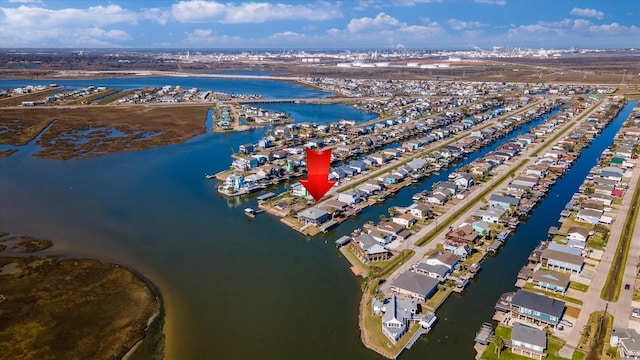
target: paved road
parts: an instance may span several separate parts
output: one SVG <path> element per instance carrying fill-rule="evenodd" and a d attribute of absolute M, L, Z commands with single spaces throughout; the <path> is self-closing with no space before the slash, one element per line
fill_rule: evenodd
<path fill-rule="evenodd" d="M 559 355 L 570 359 L 580 339 L 582 330 L 587 323 L 591 313 L 604 310 L 607 302 L 600 298 L 600 293 L 606 282 L 622 232 L 624 224 L 640 173 L 640 167 L 636 163 L 632 178 L 629 182 L 629 188 L 623 197 L 623 205 L 618 207 L 617 215 L 611 226 L 609 239 L 600 263 L 595 271 L 588 290 L 583 297 L 583 303 L 580 314 L 572 329 L 565 327 L 565 331 L 560 335 L 567 341 L 564 347 L 560 350 Z M 607 311 L 614 316 L 614 327 L 628 327 L 631 309 L 633 290 L 627 290 L 621 289 L 619 300 L 615 302 L 609 302 Z M 640 254 L 640 228 L 636 227 L 632 241 L 624 273 L 622 284 L 631 284 L 632 288 L 635 281 L 636 268 Z"/>
<path fill-rule="evenodd" d="M 553 146 L 555 142 L 546 141 L 543 143 L 539 143 L 535 146 L 530 146 L 516 158 L 502 165 L 502 170 L 488 181 L 480 186 L 480 189 L 476 189 L 468 196 L 468 200 L 461 201 L 447 212 L 438 217 L 438 222 L 442 223 L 462 207 L 466 205 L 467 201 L 474 201 L 478 196 L 482 189 L 498 183 L 495 189 L 493 193 L 499 192 L 503 188 L 511 181 L 511 177 L 507 177 L 499 183 L 502 173 L 522 164 L 524 160 L 531 157 L 534 152 Z M 445 241 L 441 236 L 438 241 L 431 241 L 427 245 L 420 247 L 413 244 L 417 239 L 422 238 L 436 226 L 436 222 L 423 227 L 423 228 L 411 237 L 410 243 L 401 245 L 400 249 L 408 248 L 415 251 L 414 256 L 404 265 L 398 269 L 388 277 L 386 282 L 381 286 L 381 290 L 386 294 L 390 294 L 390 285 L 399 275 L 407 270 L 411 265 L 416 264 L 423 259 L 426 254 L 436 248 L 437 244 Z M 469 217 L 479 208 L 484 204 L 478 203 L 457 219 L 465 219 Z M 561 131 L 569 131 L 579 125 L 582 122 L 574 120 L 565 124 Z M 593 105 L 588 111 L 590 113 L 596 111 L 602 101 Z M 446 228 L 443 228 L 435 237 L 439 237 Z M 586 116 L 581 118 L 583 120 Z"/>
<path fill-rule="evenodd" d="M 392 169 L 399 167 L 399 163 L 405 161 L 410 161 L 417 158 L 423 157 L 429 152 L 454 142 L 462 139 L 470 134 L 474 131 L 480 130 L 511 117 L 522 113 L 537 105 L 541 105 L 542 101 L 540 100 L 536 100 L 531 104 L 493 119 L 488 122 L 481 123 L 479 127 L 474 126 L 469 129 L 461 131 L 448 138 L 428 144 L 417 152 L 406 158 L 402 158 L 399 160 L 374 170 L 371 170 L 366 177 L 358 177 L 343 181 L 340 186 L 334 186 L 327 192 L 327 196 L 333 197 L 342 191 L 352 183 L 365 181 L 379 176 L 386 173 Z"/>

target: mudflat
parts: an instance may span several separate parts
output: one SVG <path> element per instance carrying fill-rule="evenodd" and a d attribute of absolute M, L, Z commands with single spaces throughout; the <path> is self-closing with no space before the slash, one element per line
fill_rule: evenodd
<path fill-rule="evenodd" d="M 0 269 L 6 268 L 12 271 L 0 272 L 0 352 L 2 359 L 107 359 L 122 358 L 133 347 L 147 336 L 147 327 L 161 310 L 160 300 L 146 281 L 136 274 L 124 267 L 95 260 L 63 259 L 57 256 L 37 257 L 7 257 L 0 257 Z M 157 358 L 162 351 L 162 346 L 155 346 L 155 354 L 146 354 L 145 358 Z"/>
<path fill-rule="evenodd" d="M 171 144 L 181 143 L 205 131 L 204 124 L 209 106 L 203 105 L 189 106 L 88 106 L 65 107 L 4 108 L 0 114 L 0 126 L 6 129 L 0 143 L 18 146 L 26 144 L 41 134 L 36 143 L 42 149 L 35 155 L 43 158 L 60 159 L 83 158 L 127 151 L 141 150 Z"/>

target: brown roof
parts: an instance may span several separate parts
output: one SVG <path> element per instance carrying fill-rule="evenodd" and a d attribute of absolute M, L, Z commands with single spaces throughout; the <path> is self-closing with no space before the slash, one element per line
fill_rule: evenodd
<path fill-rule="evenodd" d="M 551 259 L 564 262 L 571 264 L 578 265 L 582 265 L 584 262 L 583 256 L 575 255 L 546 248 L 542 253 L 541 259 Z"/>
<path fill-rule="evenodd" d="M 580 227 L 572 227 L 568 229 L 567 234 L 576 233 L 577 233 L 586 237 L 589 235 L 589 229 L 584 228 Z"/>

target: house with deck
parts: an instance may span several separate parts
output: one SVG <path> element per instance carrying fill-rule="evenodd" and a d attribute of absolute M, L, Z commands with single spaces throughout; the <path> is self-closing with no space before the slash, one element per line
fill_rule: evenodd
<path fill-rule="evenodd" d="M 540 269 L 534 273 L 531 278 L 534 285 L 535 286 L 541 289 L 548 291 L 561 293 L 563 296 L 569 287 L 570 280 L 569 276 L 555 271 L 549 270 Z"/>
<path fill-rule="evenodd" d="M 428 299 L 437 291 L 437 287 L 440 282 L 437 279 L 410 271 L 408 271 L 403 273 L 391 283 L 391 289 L 394 293 L 412 298 L 419 301 L 424 302 Z"/>
<path fill-rule="evenodd" d="M 352 251 L 363 263 L 367 263 L 387 260 L 390 256 L 390 252 L 382 245 L 370 235 L 365 233 L 363 233 L 351 239 L 350 246 Z"/>
<path fill-rule="evenodd" d="M 517 207 L 519 203 L 519 199 L 514 197 L 500 195 L 496 194 L 492 194 L 490 197 L 489 202 L 490 202 L 490 206 L 499 206 L 506 210 L 508 210 L 513 206 L 517 208 Z"/>
<path fill-rule="evenodd" d="M 519 323 L 514 323 L 511 335 L 511 349 L 514 354 L 518 354 L 540 360 L 546 355 L 544 353 L 547 347 L 547 335 L 545 331 Z"/>
<path fill-rule="evenodd" d="M 554 270 L 579 274 L 581 272 L 584 265 L 584 259 L 582 256 L 548 248 L 543 250 L 540 258 L 542 267 Z"/>
<path fill-rule="evenodd" d="M 511 297 L 511 302 L 509 307 L 510 311 L 510 317 L 516 322 L 532 323 L 539 326 L 547 326 L 554 328 L 557 326 L 564 312 L 565 302 L 542 295 L 523 290 L 519 290 Z"/>

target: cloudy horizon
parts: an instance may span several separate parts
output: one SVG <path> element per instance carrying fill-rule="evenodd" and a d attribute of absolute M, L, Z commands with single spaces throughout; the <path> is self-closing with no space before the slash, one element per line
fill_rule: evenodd
<path fill-rule="evenodd" d="M 157 1 L 151 2 L 115 0 L 108 1 L 20 0 L 0 0 L 0 48 L 109 48 L 294 49 L 489 49 L 495 46 L 510 48 L 640 48 L 640 9 L 627 6 L 630 2 L 622 0 L 602 1 L 450 0 L 270 1 L 225 2 L 209 0 Z"/>

